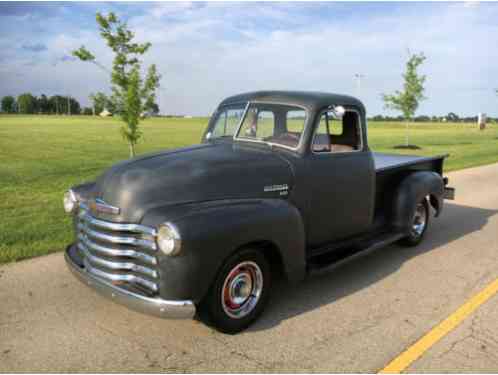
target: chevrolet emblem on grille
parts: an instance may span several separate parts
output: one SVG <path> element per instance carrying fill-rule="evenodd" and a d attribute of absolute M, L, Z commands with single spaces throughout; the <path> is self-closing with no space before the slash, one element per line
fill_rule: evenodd
<path fill-rule="evenodd" d="M 119 215 L 120 211 L 120 208 L 109 205 L 102 200 L 97 198 L 98 199 L 92 200 L 89 203 L 90 209 L 95 212 L 104 213 L 106 214 Z"/>

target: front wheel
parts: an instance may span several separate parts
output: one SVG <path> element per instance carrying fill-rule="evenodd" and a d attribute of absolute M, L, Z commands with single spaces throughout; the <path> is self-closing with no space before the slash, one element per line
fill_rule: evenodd
<path fill-rule="evenodd" d="M 429 206 L 427 199 L 423 197 L 423 200 L 418 203 L 412 216 L 412 220 L 409 234 L 407 236 L 400 240 L 400 244 L 411 247 L 419 244 L 423 239 L 426 231 L 429 224 L 430 213 Z"/>
<path fill-rule="evenodd" d="M 201 319 L 212 325 L 221 332 L 232 334 L 242 331 L 255 321 L 263 311 L 268 299 L 271 280 L 270 267 L 268 262 L 262 252 L 255 249 L 245 249 L 233 255 L 225 262 L 209 292 L 200 304 Z"/>

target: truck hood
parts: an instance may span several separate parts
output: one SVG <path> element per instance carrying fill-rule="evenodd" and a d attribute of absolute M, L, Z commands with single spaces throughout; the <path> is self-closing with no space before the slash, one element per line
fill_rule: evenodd
<path fill-rule="evenodd" d="M 102 200 L 107 204 L 119 208 L 120 212 L 116 215 L 101 213 L 99 217 L 120 222 L 139 222 L 147 211 L 152 208 L 196 202 L 224 199 L 259 198 L 279 195 L 279 187 L 287 185 L 291 189 L 292 173 L 288 163 L 280 156 L 269 148 L 228 143 L 205 144 L 158 153 L 128 160 L 115 165 L 98 178 L 93 190 L 93 196 Z"/>

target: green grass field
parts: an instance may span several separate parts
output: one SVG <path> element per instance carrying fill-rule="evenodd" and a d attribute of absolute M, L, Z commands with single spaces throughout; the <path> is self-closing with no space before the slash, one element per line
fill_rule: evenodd
<path fill-rule="evenodd" d="M 76 184 L 93 179 L 110 165 L 128 156 L 128 149 L 118 132 L 119 123 L 118 119 L 107 119 L 78 116 L 71 117 L 41 116 L 13 116 L 3 115 L 0 119 L 0 264 L 62 250 L 72 237 L 69 218 L 64 214 L 62 207 L 62 196 L 65 190 Z M 411 143 L 421 146 L 423 150 L 406 152 L 423 155 L 452 154 L 446 163 L 446 171 L 460 169 L 489 163 L 498 162 L 498 125 L 493 125 L 481 133 L 474 125 L 450 124 L 412 124 L 411 129 Z M 178 119 L 155 118 L 146 120 L 141 124 L 146 138 L 137 147 L 138 153 L 142 153 L 198 143 L 208 118 Z M 397 123 L 369 123 L 370 146 L 377 152 L 401 152 L 391 147 L 404 142 L 404 125 Z"/>

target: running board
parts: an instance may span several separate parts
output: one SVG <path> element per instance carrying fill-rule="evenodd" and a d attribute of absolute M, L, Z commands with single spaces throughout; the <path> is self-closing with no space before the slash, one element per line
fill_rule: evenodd
<path fill-rule="evenodd" d="M 387 246 L 403 238 L 407 234 L 399 233 L 387 233 L 371 240 L 362 242 L 354 246 L 336 250 L 309 258 L 308 261 L 308 273 L 312 273 L 331 270 L 350 261 L 366 255 L 376 250 Z"/>

